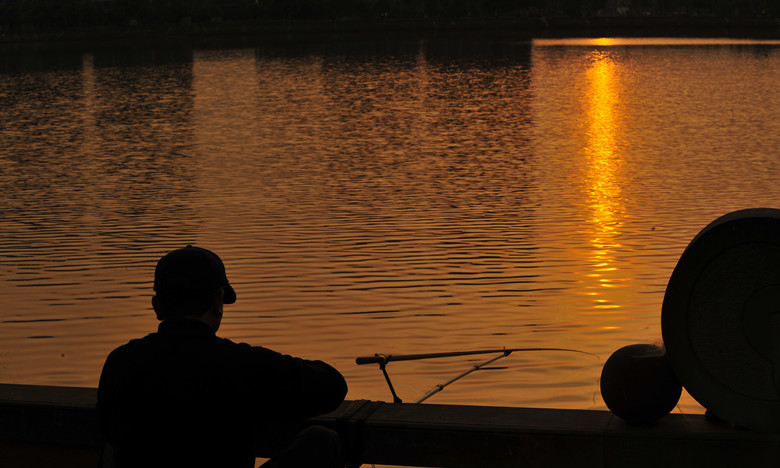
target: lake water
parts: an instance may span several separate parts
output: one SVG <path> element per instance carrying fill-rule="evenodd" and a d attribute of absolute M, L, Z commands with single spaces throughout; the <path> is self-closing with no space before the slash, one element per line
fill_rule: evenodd
<path fill-rule="evenodd" d="M 239 301 L 227 307 L 221 336 L 335 364 L 349 380 L 349 399 L 389 400 L 390 393 L 377 366 L 356 366 L 355 356 L 523 347 L 571 348 L 596 355 L 556 352 L 519 352 L 450 386 L 429 402 L 587 409 L 605 409 L 599 390 L 600 367 L 614 350 L 633 343 L 660 343 L 661 304 L 668 278 L 686 244 L 710 221 L 737 208 L 780 206 L 780 43 L 772 41 L 671 39 L 493 40 L 433 36 L 412 40 L 374 39 L 356 41 L 225 46 L 4 48 L 0 55 L 0 382 L 96 387 L 104 356 L 114 347 L 157 328 L 150 304 L 153 265 L 164 252 L 193 242 L 221 254 Z M 387 368 L 401 397 L 410 401 L 486 357 L 393 363 Z M 677 410 L 698 413 L 702 408 L 686 395 Z"/>

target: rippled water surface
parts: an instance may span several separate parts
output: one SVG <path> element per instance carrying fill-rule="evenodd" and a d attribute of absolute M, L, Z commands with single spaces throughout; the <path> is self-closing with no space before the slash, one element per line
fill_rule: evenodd
<path fill-rule="evenodd" d="M 703 226 L 726 212 L 742 208 L 780 205 L 780 49 L 777 43 L 719 40 L 476 40 L 433 37 L 417 41 L 385 40 L 229 48 L 152 48 L 11 49 L 0 51 L 0 382 L 95 386 L 105 355 L 117 345 L 156 329 L 150 302 L 153 267 L 162 253 L 192 242 L 220 253 L 240 299 L 227 309 L 221 335 L 333 363 L 347 376 L 351 399 L 387 399 L 391 396 L 377 367 L 355 365 L 354 357 L 376 353 L 405 354 L 510 347 L 566 347 L 598 356 L 558 352 L 516 353 L 444 390 L 430 402 L 570 408 L 605 408 L 598 389 L 600 369 L 613 350 L 628 344 L 661 342 L 660 313 L 666 282 L 683 248 Z M 401 397 L 412 400 L 485 358 L 394 363 L 387 368 Z M 701 409 L 687 396 L 679 408 L 690 413 Z"/>

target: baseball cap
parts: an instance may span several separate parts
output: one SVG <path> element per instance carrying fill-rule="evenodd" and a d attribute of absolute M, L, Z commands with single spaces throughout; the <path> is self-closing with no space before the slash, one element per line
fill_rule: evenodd
<path fill-rule="evenodd" d="M 162 257 L 158 262 L 155 270 L 154 285 L 154 290 L 159 293 L 188 294 L 199 294 L 205 291 L 211 291 L 220 287 L 224 287 L 224 304 L 231 304 L 236 302 L 236 293 L 228 281 L 224 265 L 220 258 L 214 253 L 206 249 L 187 245 L 186 247 L 172 251 Z"/>

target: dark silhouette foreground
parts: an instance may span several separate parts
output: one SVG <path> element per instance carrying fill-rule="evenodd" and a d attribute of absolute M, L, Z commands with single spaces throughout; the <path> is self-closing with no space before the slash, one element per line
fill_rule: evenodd
<path fill-rule="evenodd" d="M 257 424 L 306 418 L 331 411 L 343 401 L 347 391 L 346 383 L 338 371 L 323 362 L 299 359 L 215 336 L 223 316 L 223 305 L 236 302 L 236 294 L 228 281 L 221 259 L 208 250 L 189 246 L 169 253 L 160 260 L 155 271 L 153 306 L 160 323 L 158 331 L 118 347 L 107 358 L 100 380 L 97 405 L 102 430 L 110 445 L 104 457 L 104 467 L 254 467 L 253 429 Z M 339 435 L 329 429 L 314 427 L 289 440 L 281 433 L 279 441 L 268 441 L 281 448 L 264 467 L 344 467 Z"/>

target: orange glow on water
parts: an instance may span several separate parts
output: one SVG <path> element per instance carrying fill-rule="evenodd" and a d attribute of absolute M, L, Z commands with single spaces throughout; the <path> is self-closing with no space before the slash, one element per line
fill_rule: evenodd
<path fill-rule="evenodd" d="M 596 38 L 591 41 L 592 45 L 601 46 L 610 46 L 619 44 L 619 39 L 613 38 Z"/>
<path fill-rule="evenodd" d="M 622 248 L 619 239 L 620 232 L 619 213 L 622 209 L 621 191 L 618 179 L 621 165 L 621 155 L 616 142 L 619 123 L 618 105 L 619 101 L 618 85 L 616 76 L 618 65 L 609 54 L 593 51 L 589 57 L 591 64 L 587 72 L 588 85 L 586 115 L 588 127 L 587 134 L 587 146 L 585 150 L 587 170 L 586 174 L 588 197 L 591 210 L 591 220 L 590 243 L 592 247 L 590 255 L 591 270 L 588 275 L 595 283 L 594 308 L 600 310 L 610 310 L 619 309 L 620 305 L 609 299 L 612 295 L 605 297 L 605 288 L 613 288 L 620 285 L 615 280 L 615 275 L 621 273 L 615 261 L 615 250 Z"/>
<path fill-rule="evenodd" d="M 224 259 L 240 300 L 226 311 L 221 336 L 331 363 L 346 374 L 353 399 L 387 399 L 390 394 L 379 370 L 354 364 L 355 356 L 528 346 L 576 348 L 602 357 L 516 353 L 499 368 L 480 373 L 436 396 L 435 403 L 606 409 L 597 394 L 602 361 L 622 345 L 660 340 L 661 304 L 669 275 L 689 240 L 715 216 L 738 208 L 778 205 L 777 119 L 780 42 L 680 38 L 539 39 L 530 44 L 432 41 L 386 41 L 342 47 L 221 49 L 215 44 L 202 50 L 98 48 L 88 55 L 62 50 L 5 54 L 3 63 L 18 71 L 0 73 L 4 108 L 0 115 L 0 189 L 4 202 L 0 226 L 0 287 L 5 303 L 0 332 L 0 379 L 14 383 L 95 386 L 106 354 L 119 344 L 145 334 L 157 327 L 149 302 L 155 260 L 167 250 L 192 243 L 215 249 Z M 465 359 L 393 366 L 391 376 L 402 398 L 416 397 L 468 367 Z M 685 411 L 701 411 L 694 403 L 685 403 Z"/>

